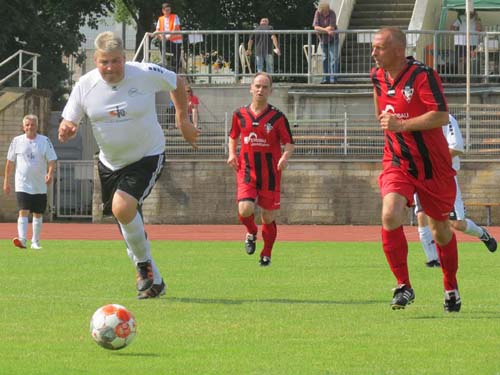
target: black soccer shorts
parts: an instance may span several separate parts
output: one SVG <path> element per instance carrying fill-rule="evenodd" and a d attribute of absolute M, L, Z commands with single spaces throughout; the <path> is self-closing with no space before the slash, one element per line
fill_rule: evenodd
<path fill-rule="evenodd" d="M 39 214 L 43 214 L 45 212 L 47 204 L 47 194 L 31 194 L 23 192 L 16 192 L 16 195 L 18 207 L 19 210 L 28 210 L 33 213 Z"/>
<path fill-rule="evenodd" d="M 118 190 L 124 191 L 138 200 L 138 207 L 142 206 L 144 200 L 151 192 L 156 182 L 159 178 L 165 162 L 165 157 L 163 153 L 158 155 L 148 156 L 121 169 L 114 171 L 108 168 L 99 161 L 98 164 L 98 171 L 101 183 L 102 198 L 103 204 L 103 213 L 106 215 L 112 215 L 112 204 L 114 193 Z"/>

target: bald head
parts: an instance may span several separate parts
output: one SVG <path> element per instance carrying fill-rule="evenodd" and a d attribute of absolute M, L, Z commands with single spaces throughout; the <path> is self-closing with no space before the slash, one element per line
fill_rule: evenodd
<path fill-rule="evenodd" d="M 376 32 L 375 35 L 383 35 L 387 38 L 384 39 L 393 46 L 393 47 L 406 49 L 406 35 L 399 28 L 395 27 L 383 27 Z"/>

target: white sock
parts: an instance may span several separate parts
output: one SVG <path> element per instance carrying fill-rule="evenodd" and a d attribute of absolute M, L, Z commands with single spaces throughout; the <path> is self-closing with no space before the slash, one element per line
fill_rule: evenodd
<path fill-rule="evenodd" d="M 138 212 L 130 223 L 126 224 L 119 223 L 123 236 L 128 248 L 133 254 L 136 262 L 144 262 L 150 259 L 150 244 L 148 239 L 146 238 L 145 233 L 144 225 L 141 217 Z"/>
<path fill-rule="evenodd" d="M 160 284 L 162 280 L 162 277 L 153 259 L 151 257 L 151 262 L 153 273 L 154 284 Z M 127 253 L 129 257 L 134 265 L 134 267 L 137 263 L 137 259 L 131 250 L 127 248 Z"/>
<path fill-rule="evenodd" d="M 32 225 L 33 232 L 32 237 L 32 243 L 38 243 L 40 239 L 40 235 L 43 221 L 43 217 L 38 217 L 40 218 L 34 217 L 33 216 Z"/>
<path fill-rule="evenodd" d="M 28 218 L 29 217 L 18 217 L 17 228 L 18 226 L 18 238 L 23 241 L 26 241 L 27 236 Z"/>
<path fill-rule="evenodd" d="M 471 220 L 469 219 L 465 219 L 466 223 L 466 228 L 464 232 L 464 233 L 478 238 L 482 237 L 484 233 L 483 229 Z"/>
<path fill-rule="evenodd" d="M 434 241 L 429 226 L 423 227 L 418 227 L 418 232 L 421 244 L 426 255 L 428 261 L 437 260 L 438 258 L 435 242 Z"/>

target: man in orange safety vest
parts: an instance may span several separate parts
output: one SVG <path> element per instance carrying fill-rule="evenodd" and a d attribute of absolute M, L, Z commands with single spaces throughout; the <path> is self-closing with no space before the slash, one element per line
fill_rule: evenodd
<path fill-rule="evenodd" d="M 162 54 L 168 53 L 172 55 L 171 66 L 171 70 L 178 73 L 181 65 L 180 63 L 182 40 L 182 35 L 178 34 L 169 34 L 168 31 L 180 31 L 180 23 L 178 15 L 171 12 L 171 7 L 170 3 L 162 3 L 162 15 L 158 19 L 156 27 L 156 32 L 168 32 L 165 34 L 159 35 L 161 42 L 161 46 Z M 165 48 L 163 51 L 163 43 L 165 43 Z"/>

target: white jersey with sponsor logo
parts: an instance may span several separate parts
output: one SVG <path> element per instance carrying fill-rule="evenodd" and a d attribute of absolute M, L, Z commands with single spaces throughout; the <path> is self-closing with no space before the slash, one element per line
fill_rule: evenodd
<path fill-rule="evenodd" d="M 148 63 L 129 62 L 125 63 L 124 79 L 116 84 L 110 84 L 103 80 L 97 69 L 93 70 L 81 77 L 73 89 L 62 114 L 63 118 L 78 124 L 85 114 L 89 117 L 92 125 L 93 134 L 100 149 L 99 159 L 107 167 L 113 170 L 120 169 L 137 161 L 146 156 L 156 155 L 164 152 L 165 144 L 164 134 L 158 122 L 155 104 L 155 93 L 161 91 L 170 91 L 176 88 L 176 74 L 157 65 Z"/>
<path fill-rule="evenodd" d="M 49 138 L 43 135 L 37 134 L 34 139 L 30 139 L 24 134 L 15 137 L 10 144 L 7 156 L 8 160 L 16 164 L 15 179 L 15 191 L 31 194 L 47 194 L 47 186 L 45 182 L 45 177 L 47 173 L 47 165 L 49 161 L 57 160 L 57 158 L 54 148 Z"/>

